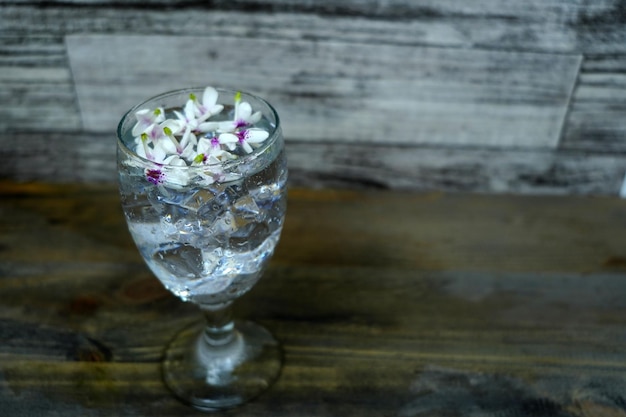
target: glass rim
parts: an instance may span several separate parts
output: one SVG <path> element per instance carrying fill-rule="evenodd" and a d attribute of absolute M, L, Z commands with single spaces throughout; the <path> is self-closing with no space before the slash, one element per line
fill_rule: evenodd
<path fill-rule="evenodd" d="M 254 94 L 245 91 L 228 88 L 218 87 L 214 87 L 220 96 L 225 93 L 230 93 L 233 97 L 237 93 L 242 94 L 242 99 L 246 97 L 253 99 L 260 102 L 268 108 L 275 121 L 267 139 L 258 148 L 254 148 L 252 152 L 234 159 L 211 164 L 181 166 L 162 164 L 141 156 L 129 147 L 122 139 L 124 124 L 139 110 L 146 106 L 147 103 L 174 96 L 183 94 L 203 92 L 206 86 L 197 86 L 170 90 L 148 98 L 137 104 L 124 113 L 117 126 L 116 132 L 118 148 L 120 148 L 131 157 L 149 166 L 156 166 L 170 170 L 188 170 L 201 171 L 212 168 L 221 168 L 225 170 L 244 164 L 256 159 L 260 156 L 276 142 L 281 135 L 281 128 L 279 116 L 274 107 L 266 100 Z M 181 103 L 182 109 L 186 103 Z"/>

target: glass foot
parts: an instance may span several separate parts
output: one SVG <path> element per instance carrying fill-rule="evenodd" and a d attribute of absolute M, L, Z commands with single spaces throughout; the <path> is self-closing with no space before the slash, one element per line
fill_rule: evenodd
<path fill-rule="evenodd" d="M 282 364 L 282 352 L 279 344 L 268 331 L 255 323 L 235 321 L 234 335 L 228 342 L 218 345 L 208 343 L 205 334 L 205 323 L 197 323 L 181 331 L 173 340 L 166 350 L 163 365 L 163 376 L 166 384 L 180 400 L 200 410 L 211 411 L 234 407 L 250 400 L 265 391 L 279 376 Z"/>

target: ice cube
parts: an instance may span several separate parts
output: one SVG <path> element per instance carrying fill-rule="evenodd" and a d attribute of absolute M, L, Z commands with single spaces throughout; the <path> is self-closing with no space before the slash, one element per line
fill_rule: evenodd
<path fill-rule="evenodd" d="M 224 193 L 228 196 L 228 199 L 229 203 L 235 201 L 239 198 L 244 195 L 245 191 L 244 187 L 242 182 L 236 182 L 238 183 L 231 184 L 224 189 Z"/>
<path fill-rule="evenodd" d="M 210 233 L 214 235 L 220 235 L 229 236 L 236 231 L 238 227 L 236 223 L 235 219 L 233 215 L 230 211 L 225 211 L 215 220 L 210 229 Z"/>
<path fill-rule="evenodd" d="M 206 249 L 201 251 L 203 264 L 202 274 L 206 276 L 212 274 L 215 269 L 220 265 L 223 254 L 223 249 L 219 248 Z"/>
<path fill-rule="evenodd" d="M 236 233 L 232 235 L 229 241 L 230 244 L 233 249 L 239 251 L 249 251 L 254 249 L 261 245 L 268 237 L 270 233 L 268 225 L 264 222 L 259 223 L 255 222 L 251 222 L 245 226 L 238 229 Z"/>
<path fill-rule="evenodd" d="M 176 190 L 160 186 L 161 187 L 153 187 L 157 192 L 157 198 L 159 202 L 163 204 L 182 206 L 184 201 L 190 198 L 195 192 L 194 188 L 190 190 L 186 189 Z"/>
<path fill-rule="evenodd" d="M 223 191 L 216 195 L 215 199 L 217 204 L 220 204 L 221 206 L 225 206 L 229 204 L 231 196 L 227 191 Z"/>
<path fill-rule="evenodd" d="M 232 191 L 222 186 L 216 186 L 205 189 L 199 189 L 189 196 L 181 205 L 197 215 L 207 224 L 213 223 L 218 216 L 225 210 L 232 200 Z"/>
<path fill-rule="evenodd" d="M 215 194 L 209 190 L 205 189 L 200 189 L 189 195 L 182 203 L 181 201 L 181 206 L 186 208 L 194 212 L 197 212 L 208 204 L 212 202 L 215 198 Z"/>
<path fill-rule="evenodd" d="M 196 242 L 202 231 L 202 227 L 197 220 L 189 219 L 180 219 L 175 223 L 175 227 L 177 231 L 177 238 L 178 242 L 192 245 L 196 245 Z"/>
<path fill-rule="evenodd" d="M 173 246 L 169 246 L 155 252 L 151 258 L 164 269 L 168 271 L 175 277 L 181 279 L 196 279 L 200 277 L 203 271 L 203 261 L 202 254 L 200 250 L 191 246 L 185 245 L 177 245 Z"/>
<path fill-rule="evenodd" d="M 191 290 L 195 298 L 199 299 L 202 295 L 206 295 L 215 294 L 224 291 L 232 282 L 235 278 L 235 276 L 223 275 L 218 275 L 202 280 L 196 285 Z"/>
<path fill-rule="evenodd" d="M 146 197 L 153 209 L 160 215 L 164 214 L 166 208 L 160 196 L 160 193 L 157 187 L 153 187 L 148 189 L 146 193 Z"/>
<path fill-rule="evenodd" d="M 246 220 L 253 220 L 257 221 L 261 220 L 262 215 L 262 211 L 258 206 L 253 198 L 249 195 L 244 195 L 246 196 L 241 197 L 233 203 L 233 208 L 237 216 L 242 218 Z"/>
<path fill-rule="evenodd" d="M 264 209 L 267 209 L 271 207 L 281 198 L 284 191 L 284 186 L 276 182 L 271 184 L 267 184 L 250 190 L 250 193 L 255 200 L 258 206 Z"/>
<path fill-rule="evenodd" d="M 160 218 L 160 225 L 162 233 L 166 236 L 171 239 L 176 239 L 178 232 L 175 222 L 172 215 L 168 213 L 164 215 Z"/>
<path fill-rule="evenodd" d="M 164 215 L 160 221 L 160 230 L 166 239 L 174 242 L 181 243 L 198 247 L 203 247 L 215 242 L 212 237 L 208 232 L 208 229 L 201 220 L 193 217 L 188 217 L 176 219 L 169 215 Z"/>

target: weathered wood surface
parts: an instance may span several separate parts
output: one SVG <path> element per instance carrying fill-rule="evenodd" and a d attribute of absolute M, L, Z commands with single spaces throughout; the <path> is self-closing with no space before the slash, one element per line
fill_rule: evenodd
<path fill-rule="evenodd" d="M 626 228 L 626 204 L 616 198 L 491 196 L 483 195 L 291 190 L 285 233 L 265 278 L 238 303 L 238 316 L 256 319 L 271 329 L 285 346 L 285 369 L 276 385 L 251 404 L 219 415 L 326 416 L 389 416 L 410 417 L 443 415 L 608 417 L 626 414 L 626 313 L 626 234 L 615 232 Z M 123 222 L 116 190 L 110 186 L 59 186 L 0 182 L 0 414 L 15 416 L 162 416 L 201 415 L 176 402 L 160 382 L 159 363 L 163 347 L 178 328 L 198 317 L 193 306 L 183 304 L 161 288 L 142 263 Z"/>
<path fill-rule="evenodd" d="M 483 0 L 463 3 L 457 0 L 411 2 L 404 0 L 348 0 L 300 1 L 288 0 L 240 1 L 221 0 L 213 1 L 191 0 L 130 0 L 123 3 L 110 0 L 41 1 L 23 0 L 2 0 L 4 20 L 0 28 L 5 34 L 32 35 L 91 33 L 114 33 L 200 35 L 240 36 L 351 41 L 369 43 L 402 43 L 410 45 L 425 45 L 568 53 L 626 53 L 624 23 L 625 9 L 621 0 L 530 0 L 523 3 L 506 0 Z"/>
<path fill-rule="evenodd" d="M 546 194 L 617 195 L 623 180 L 626 156 L 619 154 L 598 154 L 565 150 L 550 151 L 542 150 L 511 151 L 506 149 L 486 148 L 391 147 L 382 145 L 290 142 L 287 146 L 290 173 L 289 183 L 294 186 L 314 188 L 353 189 L 378 189 L 491 193 Z M 50 182 L 116 182 L 115 141 L 113 134 L 92 134 L 52 133 L 46 134 L 22 133 L 12 135 L 13 141 L 10 148 L 0 148 L 0 177 L 8 177 L 23 181 L 44 180 Z"/>
<path fill-rule="evenodd" d="M 600 150 L 604 152 L 621 153 L 626 152 L 626 125 L 622 124 L 626 111 L 626 56 L 613 55 L 588 56 L 582 65 L 578 88 L 576 90 L 562 144 L 565 149 Z"/>
<path fill-rule="evenodd" d="M 163 90 L 188 84 L 227 83 L 262 93 L 283 112 L 288 141 L 313 144 L 319 154 L 327 152 L 328 142 L 390 145 L 398 155 L 409 146 L 418 154 L 424 142 L 443 156 L 450 146 L 462 147 L 449 154 L 458 155 L 467 148 L 488 152 L 494 147 L 507 150 L 511 160 L 524 160 L 529 150 L 546 153 L 541 159 L 525 161 L 524 168 L 510 176 L 524 177 L 527 165 L 539 173 L 555 152 L 572 167 L 588 158 L 625 157 L 624 64 L 626 37 L 626 7 L 621 0 L 534 0 L 522 2 L 507 0 L 384 1 L 354 0 L 304 2 L 289 0 L 188 1 L 162 0 L 118 2 L 106 0 L 41 1 L 1 0 L 0 5 L 0 133 L 0 149 L 6 156 L 14 153 L 13 133 L 32 133 L 31 138 L 57 133 L 81 134 L 93 130 L 113 132 L 118 116 L 130 103 Z M 16 170 L 2 175 L 6 178 L 54 179 L 48 167 L 11 163 Z M 61 158 L 67 166 L 102 164 L 101 155 L 85 153 L 86 162 L 69 159 L 76 154 L 54 150 L 45 159 Z M 598 189 L 581 185 L 595 180 L 578 176 L 578 181 L 553 187 L 557 193 Z M 433 162 L 450 173 L 456 172 L 457 157 Z M 610 164 L 593 178 L 624 176 Z M 369 171 L 368 160 L 351 159 L 356 172 Z M 99 171 L 86 171 L 85 181 L 100 181 Z M 464 166 L 480 164 L 468 151 Z M 466 178 L 458 175 L 452 182 L 463 184 Z M 616 188 L 612 182 L 604 189 L 613 194 Z M 214 43 L 230 45 L 224 53 Z M 507 192 L 533 189 L 511 187 Z M 492 172 L 487 164 L 478 173 Z M 494 176 L 490 182 L 508 183 Z"/>
<path fill-rule="evenodd" d="M 85 131 L 110 131 L 130 107 L 156 92 L 181 88 L 181 78 L 189 85 L 203 85 L 209 78 L 213 84 L 255 92 L 274 104 L 282 120 L 285 137 L 292 141 L 325 141 L 393 144 L 421 144 L 526 147 L 556 147 L 580 63 L 580 56 L 447 49 L 331 42 L 252 39 L 206 36 L 202 37 L 79 35 L 66 39 Z"/>

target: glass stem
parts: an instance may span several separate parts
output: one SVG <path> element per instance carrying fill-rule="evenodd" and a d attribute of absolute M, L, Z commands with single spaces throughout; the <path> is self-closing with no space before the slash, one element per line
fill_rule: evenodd
<path fill-rule="evenodd" d="M 206 321 L 206 326 L 204 332 L 204 342 L 212 347 L 223 347 L 234 341 L 235 337 L 235 331 L 232 313 L 232 302 L 216 305 L 202 305 L 201 308 L 204 314 Z"/>

